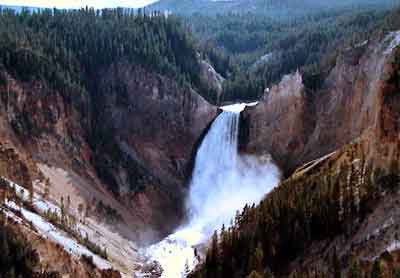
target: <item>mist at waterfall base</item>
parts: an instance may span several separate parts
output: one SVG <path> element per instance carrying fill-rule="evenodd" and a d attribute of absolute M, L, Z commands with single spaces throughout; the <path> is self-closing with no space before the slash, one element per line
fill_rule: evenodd
<path fill-rule="evenodd" d="M 215 230 L 219 230 L 223 224 L 229 226 L 237 211 L 241 211 L 246 204 L 259 203 L 266 193 L 279 183 L 279 170 L 271 161 L 268 155 L 264 157 L 256 157 L 238 154 L 238 137 L 240 112 L 245 108 L 246 104 L 237 104 L 229 106 L 222 107 L 223 111 L 214 121 L 198 150 L 196 156 L 194 169 L 190 186 L 190 191 L 186 205 L 189 215 L 189 221 L 175 232 L 160 242 L 148 248 L 147 253 L 153 260 L 158 261 L 163 269 L 162 278 L 177 278 L 184 277 L 198 264 L 198 259 L 195 255 L 194 246 L 206 242 Z"/>

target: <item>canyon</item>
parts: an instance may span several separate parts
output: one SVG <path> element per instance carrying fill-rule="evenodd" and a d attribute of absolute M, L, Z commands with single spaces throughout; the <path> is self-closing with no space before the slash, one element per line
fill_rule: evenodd
<path fill-rule="evenodd" d="M 121 60 L 97 70 L 88 92 L 75 91 L 61 92 L 51 88 L 43 80 L 22 81 L 15 78 L 5 69 L 1 69 L 0 102 L 0 176 L 34 192 L 60 208 L 69 199 L 70 213 L 79 217 L 83 207 L 87 216 L 82 222 L 82 230 L 88 230 L 88 238 L 101 243 L 108 249 L 110 265 L 127 277 L 144 270 L 145 274 L 161 275 L 158 264 L 144 260 L 143 249 L 185 228 L 200 219 L 203 239 L 192 244 L 204 243 L 220 225 L 230 226 L 230 221 L 245 203 L 235 204 L 221 220 L 202 221 L 216 210 L 221 214 L 225 207 L 217 207 L 220 193 L 217 189 L 224 186 L 229 175 L 225 171 L 213 190 L 202 191 L 220 171 L 229 169 L 241 157 L 243 176 L 232 175 L 232 179 L 246 185 L 246 175 L 260 168 L 251 161 L 273 161 L 282 170 L 283 178 L 275 190 L 271 189 L 279 182 L 276 176 L 271 183 L 267 175 L 257 174 L 257 186 L 269 187 L 254 193 L 246 202 L 256 203 L 285 189 L 300 188 L 307 197 L 333 179 L 343 188 L 338 214 L 346 232 L 339 231 L 335 234 L 323 234 L 317 239 L 310 239 L 300 252 L 289 258 L 274 257 L 278 273 L 288 274 L 311 268 L 327 268 L 326 258 L 337 248 L 341 258 L 349 257 L 350 251 L 369 262 L 387 252 L 397 254 L 396 228 L 400 222 L 397 191 L 389 188 L 398 184 L 400 147 L 399 50 L 400 32 L 393 32 L 385 36 L 358 45 L 341 52 L 333 67 L 325 77 L 321 88 L 315 90 L 307 87 L 300 72 L 285 75 L 278 84 L 266 89 L 260 102 L 233 115 L 209 103 L 193 88 L 141 66 Z M 36 243 L 39 250 L 47 248 L 71 262 L 66 270 L 44 251 L 39 253 L 51 269 L 66 275 L 72 272 L 79 273 L 80 277 L 92 277 L 81 262 L 50 240 L 44 239 L 26 222 L 19 230 Z M 203 62 L 203 82 L 218 94 L 224 79 L 208 64 Z M 209 167 L 210 172 L 196 177 L 198 160 L 202 154 L 201 168 Z M 97 270 L 96 277 L 114 277 L 116 273 Z M 218 142 L 218 136 L 228 135 L 230 142 Z M 202 152 L 203 142 L 208 142 L 210 149 Z M 235 186 L 229 193 L 234 197 L 238 190 Z M 222 164 L 207 162 L 221 158 Z M 219 154 L 218 147 L 230 147 Z M 274 245 L 285 245 L 275 238 Z M 191 262 L 190 270 L 194 269 L 197 262 Z M 252 178 L 246 190 L 255 184 Z M 306 189 L 309 185 L 316 190 Z"/>

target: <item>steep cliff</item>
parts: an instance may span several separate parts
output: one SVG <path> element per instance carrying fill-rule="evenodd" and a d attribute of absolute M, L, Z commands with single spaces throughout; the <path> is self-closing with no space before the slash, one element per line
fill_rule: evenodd
<path fill-rule="evenodd" d="M 146 217 L 146 226 L 157 228 L 158 231 L 168 232 L 183 218 L 182 209 L 185 186 L 191 172 L 190 166 L 195 145 L 208 125 L 216 115 L 216 108 L 207 103 L 204 99 L 188 86 L 181 87 L 173 80 L 160 75 L 155 75 L 141 68 L 124 63 L 113 65 L 99 73 L 99 81 L 96 95 L 93 99 L 96 111 L 93 127 L 94 133 L 91 139 L 95 152 L 94 165 L 110 190 L 121 196 L 123 200 L 133 206 Z M 166 214 L 169 218 L 168 224 L 164 221 Z"/>
<path fill-rule="evenodd" d="M 255 152 L 270 152 L 287 174 L 291 173 L 295 168 L 306 162 L 317 158 L 335 150 L 361 135 L 361 133 L 376 124 L 377 118 L 381 108 L 380 97 L 383 85 L 389 82 L 392 64 L 396 58 L 392 52 L 398 42 L 398 32 L 389 34 L 384 40 L 363 43 L 355 48 L 345 50 L 338 58 L 335 65 L 324 82 L 322 88 L 317 91 L 311 91 L 304 87 L 301 75 L 298 73 L 284 77 L 280 83 L 265 92 L 264 97 L 259 105 L 246 111 L 243 116 L 246 128 L 242 132 L 243 139 L 242 144 L 244 151 Z"/>
<path fill-rule="evenodd" d="M 4 163 L 1 174 L 28 186 L 35 180 L 50 180 L 50 194 L 57 202 L 63 196 L 71 195 L 75 210 L 81 203 L 96 208 L 100 201 L 117 211 L 123 218 L 115 224 L 128 237 L 154 240 L 171 230 L 183 218 L 181 206 L 193 152 L 198 139 L 216 114 L 216 108 L 210 105 L 191 88 L 180 85 L 171 79 L 127 63 L 118 63 L 98 71 L 97 85 L 91 92 L 79 91 L 60 92 L 49 88 L 44 81 L 22 82 L 14 78 L 5 71 L 1 72 L 6 82 L 1 86 L 0 137 L 5 149 L 3 160 L 10 160 L 13 153 L 20 154 L 23 171 Z M 18 180 L 13 173 L 20 175 L 27 174 Z M 104 220 L 108 215 L 97 215 Z"/>
<path fill-rule="evenodd" d="M 193 277 L 286 277 L 372 277 L 390 277 L 399 271 L 399 246 L 398 233 L 400 222 L 398 204 L 400 200 L 400 169 L 399 165 L 400 153 L 400 92 L 399 82 L 400 32 L 388 34 L 384 39 L 364 44 L 355 49 L 350 49 L 338 58 L 336 66 L 325 81 L 323 90 L 314 93 L 312 102 L 306 104 L 308 92 L 299 74 L 285 77 L 280 84 L 267 91 L 264 99 L 259 106 L 249 108 L 243 117 L 248 129 L 243 131 L 244 151 L 251 151 L 256 153 L 271 152 L 277 161 L 284 165 L 289 177 L 281 182 L 258 206 L 246 206 L 241 214 L 237 215 L 233 227 L 222 231 L 219 238 L 215 235 L 204 264 L 195 272 Z M 296 165 L 304 164 L 293 171 Z"/>

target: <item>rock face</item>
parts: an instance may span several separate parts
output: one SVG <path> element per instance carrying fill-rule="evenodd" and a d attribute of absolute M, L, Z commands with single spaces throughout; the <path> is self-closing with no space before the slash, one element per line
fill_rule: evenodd
<path fill-rule="evenodd" d="M 185 183 L 191 173 L 190 164 L 197 140 L 216 115 L 216 108 L 207 103 L 204 99 L 189 87 L 181 87 L 175 82 L 162 76 L 155 75 L 143 69 L 126 64 L 122 63 L 113 65 L 101 73 L 102 78 L 99 85 L 96 103 L 96 108 L 100 111 L 94 125 L 96 132 L 95 139 L 95 164 L 101 176 L 106 180 L 110 189 L 120 195 L 125 196 L 124 200 L 143 212 L 148 222 L 146 226 L 153 227 L 165 233 L 172 229 L 182 218 L 182 211 Z M 163 221 L 166 211 L 169 218 L 168 224 Z"/>
<path fill-rule="evenodd" d="M 248 264 L 229 264 L 233 261 L 247 262 L 259 250 L 263 257 L 263 270 L 269 269 L 278 277 L 348 277 L 350 265 L 354 261 L 360 262 L 363 273 L 371 273 L 373 263 L 379 263 L 382 267 L 382 277 L 390 277 L 393 270 L 398 268 L 399 246 L 398 232 L 400 220 L 400 210 L 398 205 L 400 201 L 400 77 L 400 32 L 390 34 L 381 41 L 367 43 L 348 50 L 339 57 L 335 67 L 326 79 L 322 90 L 313 93 L 306 89 L 299 73 L 284 77 L 280 84 L 266 91 L 262 102 L 257 106 L 246 110 L 242 116 L 241 147 L 243 152 L 250 152 L 260 155 L 269 151 L 284 168 L 288 177 L 269 193 L 259 205 L 244 209 L 228 237 L 233 238 L 232 243 L 228 243 L 219 250 L 229 250 L 229 257 L 218 258 L 217 265 L 206 269 L 221 269 L 221 273 L 229 273 L 233 268 L 235 273 L 249 273 Z"/>
<path fill-rule="evenodd" d="M 182 207 L 186 183 L 193 154 L 198 139 L 217 113 L 217 109 L 208 103 L 193 90 L 179 84 L 172 80 L 139 67 L 122 63 L 116 63 L 108 68 L 99 70 L 92 87 L 86 91 L 79 90 L 66 92 L 55 91 L 39 81 L 35 81 L 24 83 L 14 79 L 6 72 L 0 72 L 6 82 L 0 86 L 0 138 L 2 145 L 0 149 L 0 174 L 27 185 L 39 180 L 51 182 L 50 195 L 57 200 L 65 194 L 71 194 L 73 209 L 77 209 L 81 202 L 96 214 L 96 207 L 99 203 L 113 209 L 111 216 L 119 215 L 123 218 L 115 222 L 112 218 L 113 228 L 125 236 L 134 240 L 153 241 L 169 232 L 182 218 Z M 17 157 L 23 168 L 19 177 L 6 164 L 13 157 Z M 103 221 L 109 216 L 98 214 L 99 219 Z"/>
<path fill-rule="evenodd" d="M 333 185 L 338 186 L 340 190 L 331 190 L 332 195 L 321 201 L 321 206 L 334 200 L 338 206 L 330 215 L 336 215 L 341 223 L 329 228 L 332 230 L 341 225 L 342 229 L 335 236 L 322 237 L 315 240 L 308 247 L 303 256 L 299 256 L 289 264 L 288 272 L 300 272 L 311 269 L 319 269 L 328 272 L 331 266 L 328 258 L 336 252 L 342 262 L 349 261 L 351 257 L 355 257 L 362 261 L 365 269 L 371 269 L 374 261 L 378 260 L 383 266 L 383 272 L 388 274 L 392 270 L 399 267 L 398 263 L 392 264 L 392 257 L 397 258 L 399 251 L 397 232 L 400 221 L 400 211 L 398 205 L 400 198 L 399 190 L 400 180 L 400 101 L 399 64 L 400 50 L 394 42 L 398 37 L 398 33 L 392 33 L 379 47 L 385 46 L 383 60 L 379 60 L 376 69 L 383 70 L 379 75 L 370 64 L 370 73 L 376 73 L 377 79 L 369 85 L 374 87 L 370 91 L 366 90 L 360 98 L 356 110 L 360 113 L 352 117 L 350 122 L 342 125 L 358 128 L 359 136 L 354 133 L 347 137 L 356 136 L 352 141 L 332 153 L 314 161 L 308 163 L 297 169 L 292 176 L 282 184 L 288 188 L 299 187 L 308 188 L 315 185 L 313 189 L 305 194 L 312 195 L 315 191 L 324 192 Z M 348 267 L 342 264 L 342 272 Z"/>
<path fill-rule="evenodd" d="M 242 115 L 243 125 L 241 145 L 248 151 L 261 154 L 270 152 L 283 169 L 289 169 L 294 162 L 292 160 L 300 155 L 306 144 L 307 140 L 307 131 L 312 127 L 311 118 L 307 118 L 310 112 L 310 105 L 307 99 L 302 81 L 301 75 L 298 73 L 283 77 L 281 83 L 266 90 L 263 100 L 257 106 L 247 108 Z"/>
<path fill-rule="evenodd" d="M 388 35 L 383 41 L 364 44 L 352 49 L 347 50 L 339 56 L 336 65 L 325 80 L 322 88 L 316 92 L 311 92 L 304 88 L 300 74 L 298 73 L 284 77 L 280 84 L 273 87 L 265 92 L 264 98 L 259 105 L 246 111 L 242 117 L 246 128 L 242 131 L 242 149 L 247 152 L 253 152 L 257 153 L 270 152 L 274 158 L 282 167 L 287 175 L 298 166 L 308 161 L 315 159 L 335 150 L 357 138 L 365 131 L 378 125 L 392 125 L 395 129 L 396 123 L 389 124 L 387 120 L 380 121 L 380 117 L 384 117 L 382 111 L 382 103 L 386 102 L 384 93 L 393 89 L 393 65 L 396 59 L 395 50 L 398 43 L 399 32 Z"/>
<path fill-rule="evenodd" d="M 200 66 L 201 72 L 200 79 L 202 83 L 205 88 L 210 88 L 212 92 L 216 96 L 211 96 L 218 104 L 223 90 L 222 85 L 225 79 L 218 73 L 215 70 L 211 64 L 204 60 L 201 61 L 200 62 Z"/>

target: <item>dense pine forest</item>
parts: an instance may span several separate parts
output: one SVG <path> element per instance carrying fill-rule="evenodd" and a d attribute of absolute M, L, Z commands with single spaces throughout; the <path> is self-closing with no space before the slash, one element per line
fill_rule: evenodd
<path fill-rule="evenodd" d="M 276 18 L 291 18 L 320 13 L 322 11 L 330 11 L 341 10 L 345 8 L 355 8 L 368 5 L 375 8 L 380 8 L 383 6 L 389 7 L 397 4 L 396 0 L 338 0 L 334 1 L 320 0 L 233 0 L 227 1 L 199 0 L 160 0 L 146 7 L 152 11 L 169 11 L 173 13 L 187 16 L 191 16 L 195 14 L 210 15 L 215 15 L 227 13 L 242 14 L 251 13 L 255 15 L 261 15 Z"/>
<path fill-rule="evenodd" d="M 263 94 L 263 90 L 280 80 L 283 75 L 299 70 L 303 73 L 306 84 L 311 87 L 318 87 L 324 73 L 328 72 L 334 65 L 335 58 L 342 49 L 363 42 L 373 33 L 382 33 L 389 28 L 384 19 L 389 12 L 384 6 L 380 9 L 366 6 L 355 10 L 348 9 L 325 12 L 294 18 L 273 18 L 265 15 L 243 14 L 223 14 L 216 16 L 195 14 L 190 17 L 168 16 L 155 12 L 138 11 L 125 9 L 103 10 L 86 9 L 78 10 L 53 10 L 47 9 L 32 11 L 23 8 L 19 13 L 9 9 L 2 9 L 0 13 L 1 38 L 0 47 L 0 65 L 21 80 L 45 80 L 53 88 L 63 91 L 84 92 L 89 90 L 91 77 L 95 70 L 122 60 L 141 65 L 151 70 L 168 76 L 182 83 L 189 84 L 213 103 L 236 100 L 255 100 Z M 209 61 L 226 80 L 223 85 L 223 91 L 220 97 L 200 83 L 199 53 L 202 59 Z"/>
<path fill-rule="evenodd" d="M 334 65 L 337 55 L 346 48 L 362 43 L 373 35 L 383 34 L 394 25 L 390 27 L 387 16 L 390 11 L 383 8 L 367 7 L 356 9 L 346 9 L 338 11 L 327 12 L 291 19 L 284 18 L 278 19 L 267 16 L 255 16 L 251 14 L 224 14 L 216 16 L 210 16 L 198 14 L 193 15 L 187 19 L 194 33 L 200 38 L 202 51 L 220 73 L 228 79 L 224 84 L 224 90 L 222 101 L 234 99 L 251 100 L 259 98 L 263 93 L 263 89 L 279 81 L 283 75 L 300 70 L 305 80 L 306 85 L 312 88 L 318 87 L 322 78 Z"/>
<path fill-rule="evenodd" d="M 102 10 L 86 9 L 69 11 L 44 9 L 32 13 L 27 10 L 23 10 L 18 13 L 8 9 L 2 9 L 0 13 L 0 67 L 4 68 L 18 79 L 25 81 L 32 80 L 45 80 L 52 88 L 63 91 L 87 90 L 90 85 L 90 78 L 94 71 L 102 67 L 121 60 L 126 60 L 134 64 L 138 64 L 159 73 L 167 75 L 183 83 L 191 83 L 195 88 L 198 84 L 199 65 L 193 40 L 185 28 L 178 19 L 171 17 L 167 18 L 156 13 L 149 14 L 137 13 L 132 10 L 117 9 L 113 10 Z"/>

